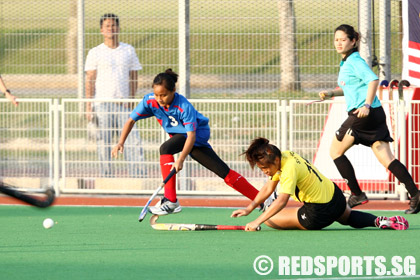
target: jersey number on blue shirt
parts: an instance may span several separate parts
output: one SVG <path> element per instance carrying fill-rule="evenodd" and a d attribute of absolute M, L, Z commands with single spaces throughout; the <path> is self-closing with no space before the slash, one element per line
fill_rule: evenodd
<path fill-rule="evenodd" d="M 170 124 L 175 127 L 176 125 L 177 127 L 179 123 L 178 122 L 173 116 L 169 116 L 167 117 L 171 120 Z"/>

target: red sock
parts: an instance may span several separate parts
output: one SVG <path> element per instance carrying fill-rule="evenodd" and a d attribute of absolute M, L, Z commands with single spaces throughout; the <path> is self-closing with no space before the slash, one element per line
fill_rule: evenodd
<path fill-rule="evenodd" d="M 224 179 L 225 183 L 251 200 L 255 198 L 259 191 L 252 186 L 243 176 L 233 170 L 230 170 L 228 174 Z"/>
<path fill-rule="evenodd" d="M 166 154 L 164 155 L 160 155 L 160 159 L 161 171 L 163 179 L 167 179 L 166 178 L 170 172 L 170 171 L 175 160 L 174 161 L 174 156 L 170 154 Z M 176 173 L 166 184 L 164 190 L 164 196 L 172 202 L 176 202 L 177 197 L 176 194 Z"/>

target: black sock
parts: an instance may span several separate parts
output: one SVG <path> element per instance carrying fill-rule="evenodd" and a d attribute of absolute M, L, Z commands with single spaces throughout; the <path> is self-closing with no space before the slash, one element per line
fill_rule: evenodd
<path fill-rule="evenodd" d="M 407 169 L 399 160 L 396 159 L 390 163 L 388 167 L 388 170 L 392 172 L 399 181 L 405 185 L 405 187 L 410 195 L 412 197 L 416 195 L 417 195 L 418 191 L 417 186 L 416 186 L 412 177 L 409 173 Z"/>
<path fill-rule="evenodd" d="M 354 169 L 352 165 L 348 159 L 345 155 L 342 155 L 334 160 L 334 162 L 338 170 L 341 175 L 346 181 L 352 193 L 357 196 L 361 194 L 362 192 L 356 178 Z"/>
<path fill-rule="evenodd" d="M 370 214 L 370 213 L 352 210 L 348 219 L 348 225 L 349 225 L 354 228 L 374 227 L 376 226 L 375 223 L 377 216 Z"/>

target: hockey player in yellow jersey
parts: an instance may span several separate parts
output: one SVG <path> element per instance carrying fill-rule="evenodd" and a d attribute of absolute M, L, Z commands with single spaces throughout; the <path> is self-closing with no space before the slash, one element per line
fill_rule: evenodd
<path fill-rule="evenodd" d="M 377 216 L 364 212 L 352 210 L 346 203 L 345 197 L 337 185 L 318 171 L 316 167 L 296 153 L 289 151 L 282 152 L 274 145 L 270 144 L 266 138 L 256 138 L 244 153 L 252 168 L 256 166 L 270 178 L 252 202 L 244 209 L 235 210 L 231 216 L 236 217 L 246 216 L 277 190 L 278 196 L 268 208 L 256 219 L 246 225 L 246 231 L 254 231 L 263 223 L 270 227 L 277 229 L 288 229 L 317 230 L 327 227 L 336 221 L 344 225 L 348 225 L 355 228 L 376 227 L 383 229 L 406 230 L 409 226 L 407 220 L 400 216 L 389 217 Z M 290 197 L 304 204 L 300 207 L 286 207 Z"/>

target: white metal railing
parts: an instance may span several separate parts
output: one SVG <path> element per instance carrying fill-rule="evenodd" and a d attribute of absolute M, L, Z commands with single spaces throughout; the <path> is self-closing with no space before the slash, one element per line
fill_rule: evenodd
<path fill-rule="evenodd" d="M 138 134 L 141 144 L 141 151 L 130 161 L 122 155 L 117 159 L 102 160 L 98 159 L 98 148 L 100 144 L 96 138 L 92 138 L 91 127 L 85 116 L 85 104 L 93 100 L 80 99 L 19 99 L 20 105 L 16 108 L 3 98 L 0 102 L 0 150 L 1 156 L 0 160 L 2 180 L 24 188 L 42 188 L 48 185 L 54 185 L 58 193 L 123 193 L 140 194 L 151 193 L 161 181 L 159 161 L 159 147 L 168 138 L 154 117 L 137 122 L 136 129 L 131 133 Z M 339 100 L 328 101 L 306 105 L 308 101 L 248 100 L 222 100 L 190 99 L 191 103 L 204 115 L 209 118 L 212 133 L 210 143 L 218 154 L 230 167 L 243 175 L 258 188 L 262 186 L 266 178 L 260 171 L 250 169 L 241 154 L 255 137 L 265 137 L 284 150 L 293 150 L 314 163 L 327 176 L 343 186 L 342 181 L 329 155 L 329 144 L 335 132 L 346 117 L 344 102 Z M 420 155 L 420 101 L 381 101 L 388 116 L 388 125 L 395 141 L 392 145 L 392 151 L 408 168 L 419 185 Z M 405 190 L 378 162 L 369 148 L 360 145 L 349 150 L 346 154 L 354 164 L 357 176 L 366 192 L 372 197 L 405 198 Z M 180 194 L 215 195 L 238 195 L 235 191 L 226 186 L 222 180 L 188 157 L 178 177 L 178 189 Z M 101 100 L 102 103 L 129 105 L 130 111 L 118 113 L 126 120 L 131 110 L 140 100 L 126 99 L 128 100 Z M 109 148 L 116 143 L 121 127 L 113 130 L 103 128 L 103 132 L 115 132 Z M 101 174 L 103 164 L 111 164 L 113 171 L 109 174 Z M 140 172 L 135 175 L 129 173 L 132 166 L 140 167 Z M 101 128 L 94 128 L 97 134 L 101 132 Z M 114 110 L 103 114 L 115 114 Z"/>
<path fill-rule="evenodd" d="M 142 151 L 133 151 L 138 155 L 129 160 L 122 157 L 118 159 L 112 159 L 108 157 L 100 159 L 98 155 L 102 145 L 109 151 L 117 142 L 123 124 L 119 124 L 110 142 L 104 143 L 89 137 L 89 130 L 91 126 L 85 118 L 85 103 L 93 101 L 85 99 L 63 99 L 61 106 L 61 167 L 60 192 L 97 193 L 148 193 L 154 190 L 161 180 L 159 160 L 159 146 L 168 138 L 154 117 L 136 122 L 136 130 L 130 133 L 140 137 Z M 261 136 L 269 138 L 276 144 L 280 143 L 280 118 L 278 109 L 280 105 L 279 100 L 235 100 L 191 99 L 190 101 L 199 112 L 210 119 L 211 133 L 210 143 L 221 158 L 233 169 L 242 174 L 251 181 L 260 183 L 264 177 L 259 172 L 251 171 L 248 165 L 240 155 L 254 138 Z M 236 193 L 224 184 L 223 180 L 201 166 L 189 157 L 184 164 L 184 168 L 177 176 L 179 193 L 185 193 L 223 195 L 235 195 Z M 95 101 L 95 107 L 105 104 L 125 104 L 132 109 L 140 100 L 129 99 L 116 101 L 112 100 Z M 130 164 L 141 167 L 140 172 L 134 175 L 129 173 Z M 104 128 L 96 127 L 96 135 L 108 133 L 110 128 Z M 125 112 L 119 112 L 125 122 L 130 114 Z M 105 114 L 116 114 L 114 110 L 95 112 Z M 110 173 L 101 172 L 109 165 Z M 126 141 L 125 150 L 129 148 Z"/>
<path fill-rule="evenodd" d="M 23 189 L 38 189 L 53 184 L 54 153 L 58 151 L 53 148 L 53 113 L 54 109 L 51 99 L 19 99 L 19 107 L 14 107 L 9 100 L 0 99 L 0 128 L 1 132 L 0 141 L 0 176 L 4 182 L 17 186 Z"/>

